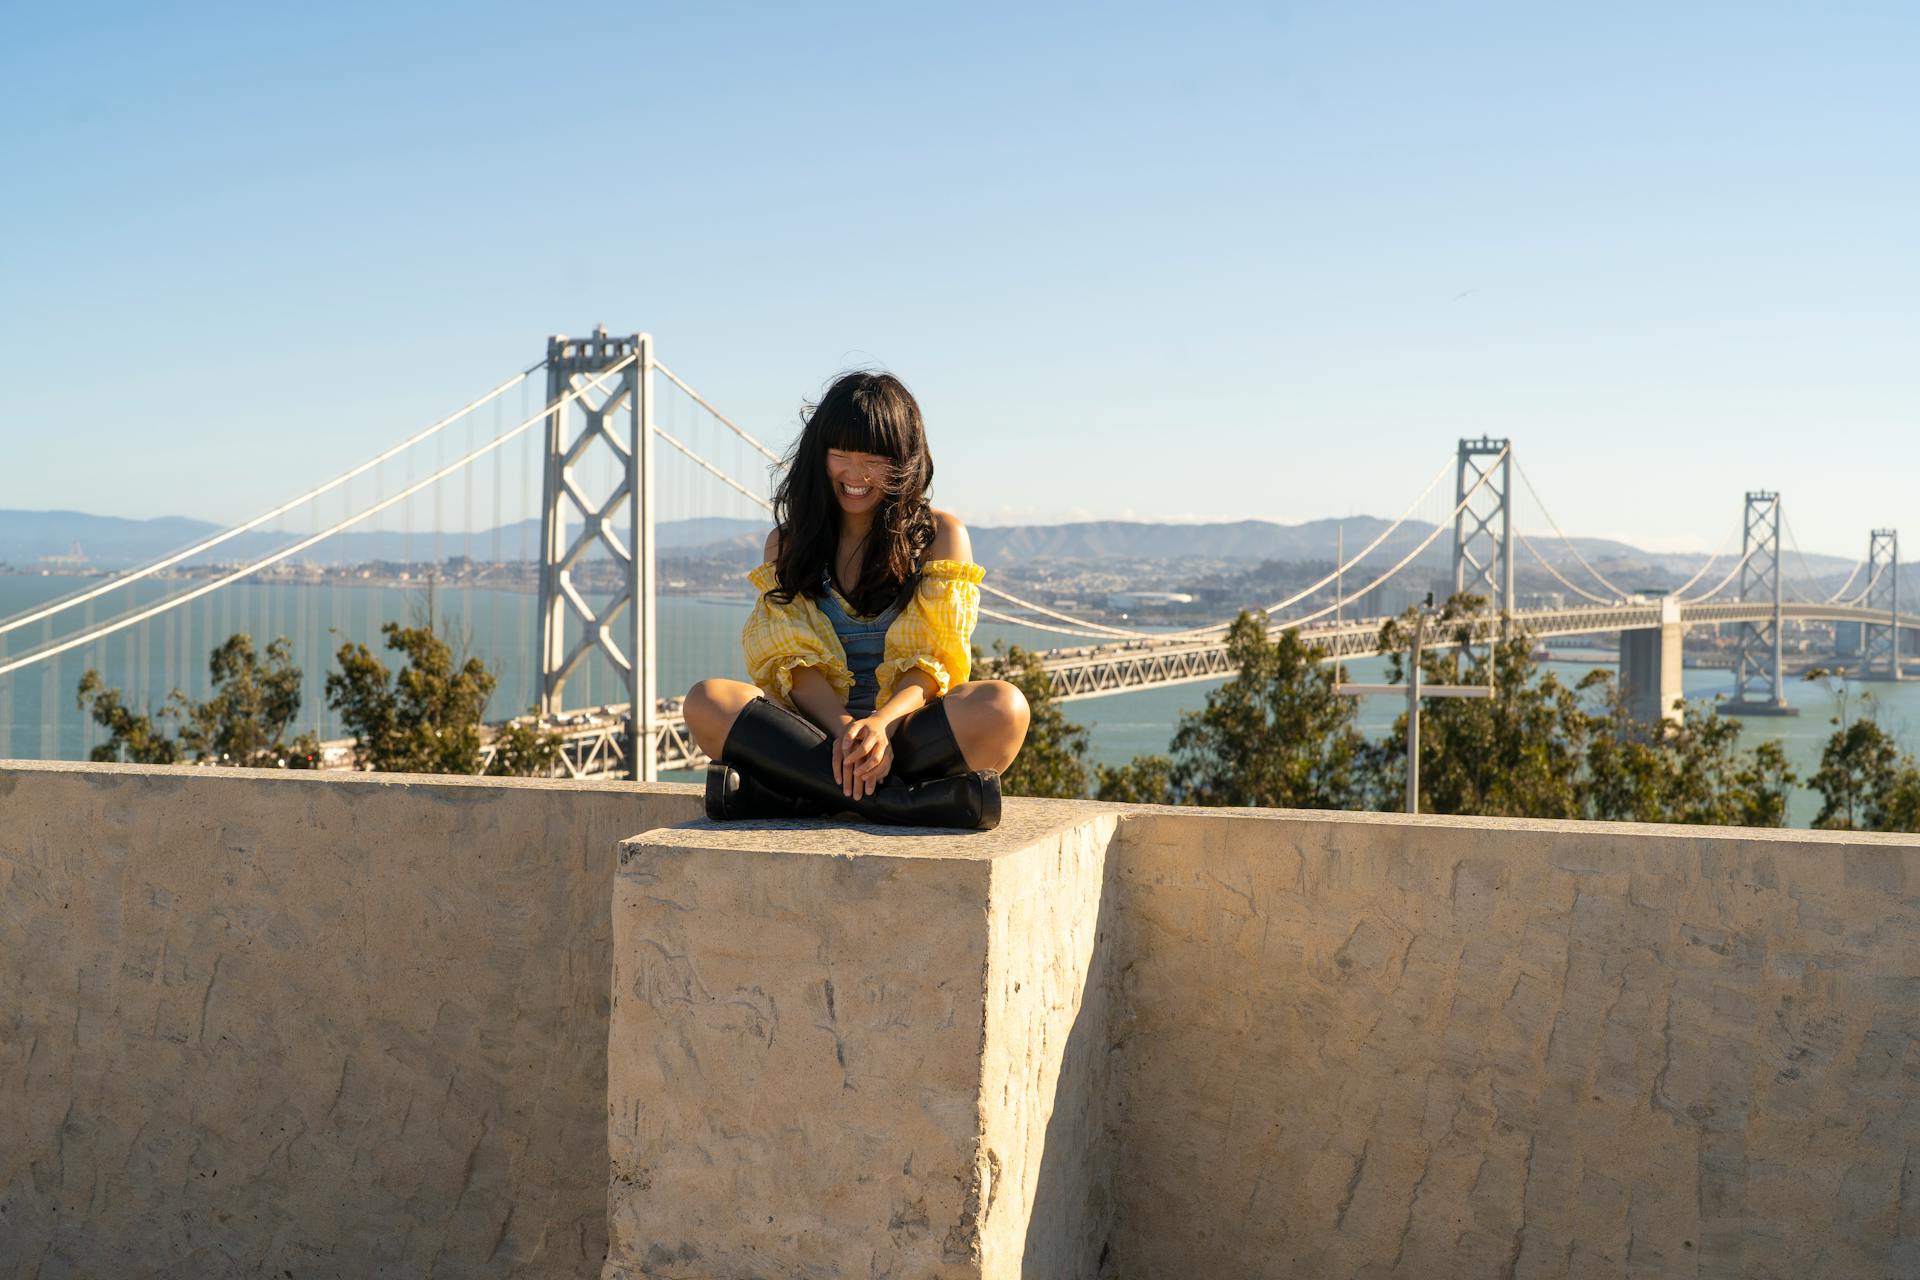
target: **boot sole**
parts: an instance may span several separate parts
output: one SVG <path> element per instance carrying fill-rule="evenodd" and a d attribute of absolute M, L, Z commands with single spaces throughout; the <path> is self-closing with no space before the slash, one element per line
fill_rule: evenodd
<path fill-rule="evenodd" d="M 729 766 L 716 763 L 710 765 L 706 774 L 704 796 L 706 814 L 709 820 L 718 822 L 732 820 L 733 815 L 728 812 L 728 801 L 737 792 L 739 785 L 739 774 Z"/>

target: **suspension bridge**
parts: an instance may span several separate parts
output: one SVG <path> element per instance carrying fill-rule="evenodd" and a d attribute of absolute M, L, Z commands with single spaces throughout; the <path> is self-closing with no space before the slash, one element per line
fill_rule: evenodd
<path fill-rule="evenodd" d="M 49 717 L 72 684 L 67 664 L 117 659 L 134 674 L 128 692 L 139 707 L 193 682 L 193 666 L 235 626 L 372 644 L 398 604 L 425 589 L 428 622 L 439 625 L 437 591 L 452 630 L 525 641 L 513 692 L 525 722 L 562 736 L 566 774 L 644 777 L 705 762 L 670 696 L 713 667 L 713 639 L 662 635 L 662 527 L 766 516 L 771 477 L 782 458 L 661 361 L 650 334 L 611 336 L 602 328 L 586 338 L 552 337 L 543 359 L 364 462 L 253 517 L 149 562 L 0 618 L 0 724 L 11 723 L 19 698 Z M 1476 644 L 1519 631 L 1537 639 L 1619 633 L 1623 694 L 1641 719 L 1671 715 L 1680 695 L 1682 637 L 1696 625 L 1733 629 L 1734 714 L 1791 714 L 1784 681 L 1787 624 L 1817 622 L 1859 627 L 1858 674 L 1899 680 L 1903 631 L 1920 631 L 1920 616 L 1902 609 L 1897 531 L 1873 529 L 1866 554 L 1835 591 L 1822 593 L 1773 490 L 1746 492 L 1739 525 L 1688 581 L 1657 596 L 1619 587 L 1590 562 L 1548 513 L 1507 439 L 1463 439 L 1416 499 L 1362 547 L 1317 580 L 1254 610 L 1270 630 L 1293 629 L 1332 660 L 1380 654 L 1384 588 L 1419 581 L 1440 538 L 1451 552 L 1451 589 L 1483 597 L 1487 608 L 1468 624 Z M 1135 628 L 1010 593 L 988 578 L 983 620 L 1071 641 L 1039 653 L 1059 698 L 1078 699 L 1229 676 L 1228 619 L 1183 629 Z M 1561 602 L 1526 605 L 1514 592 L 1520 554 L 1564 589 Z M 1522 492 L 1545 525 L 1550 557 L 1514 523 Z M 247 590 L 278 583 L 326 587 L 323 591 L 250 601 Z M 680 664 L 663 684 L 662 652 Z M 348 761 L 347 743 L 333 742 L 330 758 Z"/>

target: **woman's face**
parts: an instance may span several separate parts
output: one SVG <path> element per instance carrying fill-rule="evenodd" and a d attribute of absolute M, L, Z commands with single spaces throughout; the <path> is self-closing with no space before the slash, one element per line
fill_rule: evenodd
<path fill-rule="evenodd" d="M 827 455 L 826 467 L 829 481 L 843 514 L 856 516 L 869 515 L 876 510 L 882 498 L 885 483 L 892 464 L 887 456 L 830 449 Z"/>

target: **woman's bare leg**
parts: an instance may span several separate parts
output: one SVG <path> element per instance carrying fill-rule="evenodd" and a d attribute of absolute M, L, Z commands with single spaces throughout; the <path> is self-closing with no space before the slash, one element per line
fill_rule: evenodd
<path fill-rule="evenodd" d="M 740 681 L 718 678 L 699 681 L 687 693 L 683 706 L 685 721 L 695 741 L 710 759 L 718 760 L 733 724 L 742 709 L 761 694 L 756 686 Z"/>
<path fill-rule="evenodd" d="M 953 687 L 945 696 L 949 723 L 970 768 L 1004 771 L 1012 764 L 1023 744 L 1030 720 L 1030 709 L 1025 697 L 1014 685 L 1002 680 L 980 680 Z"/>

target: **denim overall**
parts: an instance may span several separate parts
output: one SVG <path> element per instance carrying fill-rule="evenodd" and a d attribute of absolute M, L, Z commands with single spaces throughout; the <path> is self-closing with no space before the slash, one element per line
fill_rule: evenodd
<path fill-rule="evenodd" d="M 827 571 L 822 569 L 822 593 L 816 602 L 842 644 L 853 681 L 847 705 L 848 713 L 858 718 L 874 712 L 878 693 L 877 667 L 884 655 L 885 635 L 890 625 L 900 613 L 908 596 L 904 589 L 882 613 L 865 618 L 850 611 L 834 587 Z"/>

